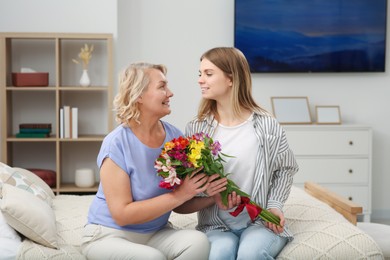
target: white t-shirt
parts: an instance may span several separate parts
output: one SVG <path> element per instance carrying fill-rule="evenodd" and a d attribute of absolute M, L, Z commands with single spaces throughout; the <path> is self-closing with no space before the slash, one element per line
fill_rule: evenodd
<path fill-rule="evenodd" d="M 224 165 L 225 173 L 230 173 L 228 178 L 234 181 L 240 188 L 243 191 L 250 195 L 252 191 L 255 168 L 256 155 L 257 155 L 259 148 L 259 144 L 255 134 L 252 121 L 253 115 L 251 115 L 248 119 L 239 125 L 230 127 L 219 124 L 213 137 L 214 141 L 220 141 L 222 152 L 235 158 L 224 158 L 226 162 Z M 246 210 L 245 210 L 236 217 L 231 216 L 229 213 L 235 209 L 227 211 L 219 210 L 218 216 L 224 221 L 226 225 L 232 229 L 237 230 L 243 228 L 245 228 L 250 220 L 249 216 Z"/>

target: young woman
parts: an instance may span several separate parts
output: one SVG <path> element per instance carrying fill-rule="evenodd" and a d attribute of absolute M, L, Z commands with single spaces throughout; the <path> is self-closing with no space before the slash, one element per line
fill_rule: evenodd
<path fill-rule="evenodd" d="M 165 66 L 145 63 L 131 64 L 121 75 L 119 92 L 114 101 L 117 121 L 122 123 L 105 137 L 98 155 L 97 162 L 100 169 L 100 183 L 98 191 L 90 207 L 87 224 L 84 230 L 82 249 L 83 254 L 89 259 L 207 259 L 209 254 L 209 243 L 206 236 L 202 232 L 194 230 L 175 230 L 167 225 L 168 219 L 172 210 L 208 188 L 208 178 L 203 174 L 198 174 L 192 178 L 185 179 L 179 187 L 172 192 L 159 187 L 160 180 L 154 167 L 154 161 L 159 155 L 164 144 L 174 138 L 181 136 L 182 132 L 172 125 L 159 119 L 171 113 L 169 102 L 173 94 L 168 87 Z"/>
<path fill-rule="evenodd" d="M 235 48 L 222 47 L 212 49 L 204 53 L 201 58 L 198 82 L 202 93 L 202 98 L 197 117 L 186 126 L 185 136 L 204 131 L 222 144 L 222 152 L 235 157 L 228 159 L 224 166 L 226 172 L 232 173 L 228 176 L 260 206 L 269 210 L 281 219 L 281 226 L 264 222 L 259 219 L 252 223 L 246 210 L 234 218 L 229 213 L 241 202 L 241 198 L 234 193 L 230 195 L 228 208 L 222 205 L 219 192 L 226 183 L 224 179 L 217 180 L 211 183 L 205 193 L 209 198 L 196 198 L 185 204 L 186 209 L 201 209 L 198 215 L 199 221 L 197 228 L 206 233 L 211 244 L 209 259 L 274 259 L 292 237 L 287 228 L 282 210 L 284 202 L 288 198 L 293 180 L 293 175 L 299 170 L 294 156 L 288 145 L 284 130 L 273 116 L 256 104 L 252 96 L 252 87 L 250 70 L 246 59 L 242 52 Z"/>

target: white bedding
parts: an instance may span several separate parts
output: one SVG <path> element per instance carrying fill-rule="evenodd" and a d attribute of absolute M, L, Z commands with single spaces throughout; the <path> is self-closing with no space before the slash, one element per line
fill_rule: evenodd
<path fill-rule="evenodd" d="M 0 210 L 0 256 L 1 260 L 11 260 L 16 259 L 21 243 L 21 238 L 14 229 L 7 224 L 6 221 L 3 216 L 2 212 Z M 1 203 L 1 198 L 0 200 L 0 205 Z"/>
<path fill-rule="evenodd" d="M 0 237 L 0 259 L 3 260 L 12 260 L 16 259 L 21 243 L 21 241 L 19 240 L 12 239 Z M 4 230 L 0 230 L 1 233 Z"/>

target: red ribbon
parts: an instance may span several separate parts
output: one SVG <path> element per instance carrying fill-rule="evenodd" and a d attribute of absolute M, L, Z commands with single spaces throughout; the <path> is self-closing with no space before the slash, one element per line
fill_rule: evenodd
<path fill-rule="evenodd" d="M 250 203 L 250 199 L 247 197 L 241 197 L 241 204 L 237 206 L 237 207 L 234 212 L 229 212 L 232 216 L 236 217 L 237 216 L 243 211 L 244 207 L 246 208 L 249 215 L 252 221 L 254 221 L 259 214 L 261 213 L 262 209 L 262 208 L 257 205 Z"/>

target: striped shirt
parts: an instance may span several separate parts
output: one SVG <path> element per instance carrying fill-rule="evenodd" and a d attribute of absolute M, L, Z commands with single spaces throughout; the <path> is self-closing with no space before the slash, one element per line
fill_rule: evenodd
<path fill-rule="evenodd" d="M 293 181 L 293 176 L 298 170 L 298 166 L 293 153 L 288 144 L 284 130 L 274 117 L 255 113 L 253 117 L 252 121 L 256 136 L 259 142 L 259 148 L 256 152 L 255 168 L 256 168 L 251 196 L 251 199 L 264 208 L 277 208 L 281 210 L 290 193 L 291 188 Z M 228 231 L 229 229 L 218 216 L 218 207 L 216 205 L 203 209 L 198 212 L 198 222 L 197 229 L 205 232 L 218 229 L 219 230 Z M 208 133 L 212 138 L 218 125 L 217 120 L 211 116 L 202 120 L 194 119 L 186 125 L 185 133 L 186 137 L 201 132 Z M 289 231 L 286 223 L 284 232 L 279 235 L 292 239 L 292 235 Z M 253 224 L 258 225 L 262 225 L 262 220 L 258 218 Z"/>

